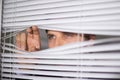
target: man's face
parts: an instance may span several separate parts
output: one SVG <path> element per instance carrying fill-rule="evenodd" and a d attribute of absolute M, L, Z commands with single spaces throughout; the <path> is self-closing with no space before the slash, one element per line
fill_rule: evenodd
<path fill-rule="evenodd" d="M 79 35 L 75 33 L 64 32 L 56 31 L 49 30 L 47 34 L 48 36 L 48 47 L 51 48 L 64 45 L 65 44 L 66 44 L 79 41 L 83 41 L 84 40 L 84 36 L 83 38 L 84 35 Z"/>

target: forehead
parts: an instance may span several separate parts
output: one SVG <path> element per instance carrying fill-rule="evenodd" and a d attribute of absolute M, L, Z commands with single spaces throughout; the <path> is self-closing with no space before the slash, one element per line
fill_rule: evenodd
<path fill-rule="evenodd" d="M 47 33 L 47 34 L 58 35 L 64 34 L 64 32 L 52 30 L 48 30 Z"/>

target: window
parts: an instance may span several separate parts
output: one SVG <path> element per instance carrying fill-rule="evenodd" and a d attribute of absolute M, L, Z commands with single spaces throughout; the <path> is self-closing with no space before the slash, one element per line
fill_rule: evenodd
<path fill-rule="evenodd" d="M 2 34 L 3 32 L 2 39 L 2 47 L 3 51 L 1 55 L 2 57 L 2 75 L 1 79 L 4 80 L 16 79 L 21 78 L 19 79 L 42 80 L 111 80 L 111 79 L 115 80 L 120 79 L 120 51 L 120 27 L 119 29 L 120 23 L 120 0 L 4 0 L 3 5 L 3 13 Z M 42 29 L 40 31 L 41 36 L 43 48 L 46 48 L 46 45 L 49 44 L 49 49 L 40 50 L 29 52 L 25 50 L 19 50 L 16 44 L 16 35 L 24 31 L 32 25 L 36 25 L 38 29 Z M 56 36 L 49 31 L 57 32 L 61 32 L 65 36 L 62 36 L 62 40 L 65 40 L 64 44 L 60 42 L 56 48 L 55 42 Z M 71 42 L 71 40 L 74 39 L 74 42 Z M 29 35 L 26 32 L 25 35 Z M 61 40 L 59 37 L 57 40 Z M 48 37 L 48 40 L 45 38 Z"/>

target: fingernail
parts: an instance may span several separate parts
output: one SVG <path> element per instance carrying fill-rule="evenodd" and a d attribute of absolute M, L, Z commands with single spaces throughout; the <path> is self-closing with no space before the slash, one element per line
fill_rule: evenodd
<path fill-rule="evenodd" d="M 40 49 L 40 45 L 38 43 L 36 46 L 37 49 Z"/>

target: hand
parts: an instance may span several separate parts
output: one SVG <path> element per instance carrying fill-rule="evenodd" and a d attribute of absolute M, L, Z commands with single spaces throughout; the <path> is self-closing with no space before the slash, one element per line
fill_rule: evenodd
<path fill-rule="evenodd" d="M 16 45 L 18 48 L 16 49 L 21 50 L 25 50 L 31 52 L 35 51 L 40 50 L 40 43 L 41 45 L 40 41 L 40 37 L 39 30 L 37 26 L 31 26 L 33 27 L 28 27 L 30 28 L 26 29 L 26 32 L 21 32 L 16 35 Z M 27 34 L 26 35 L 26 33 L 27 33 Z"/>

